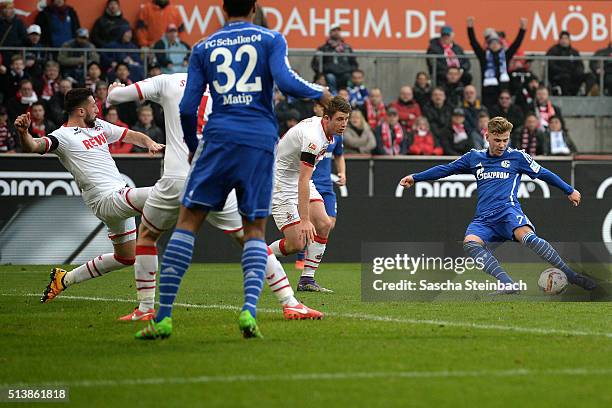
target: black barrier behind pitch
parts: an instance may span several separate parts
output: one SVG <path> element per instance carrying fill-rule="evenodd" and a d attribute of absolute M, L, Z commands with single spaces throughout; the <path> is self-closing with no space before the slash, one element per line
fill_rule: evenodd
<path fill-rule="evenodd" d="M 423 183 L 408 191 L 397 189 L 398 180 L 409 172 L 419 171 L 429 166 L 448 162 L 436 160 L 407 160 L 347 160 L 348 188 L 346 197 L 341 197 L 338 190 L 338 216 L 337 227 L 332 233 L 325 256 L 328 262 L 359 262 L 361 242 L 428 241 L 461 240 L 475 208 L 474 181 L 466 178 Z M 536 226 L 538 233 L 551 241 L 576 241 L 593 242 L 612 241 L 612 162 L 577 162 L 540 160 L 541 164 L 556 172 L 569 182 L 573 174 L 576 186 L 583 192 L 583 204 L 577 208 L 571 208 L 566 198 L 554 188 L 529 180 L 523 181 L 519 195 L 525 211 Z M 2 234 L 9 224 L 19 220 L 18 209 L 26 207 L 32 203 L 44 204 L 49 195 L 73 195 L 70 199 L 81 200 L 75 184 L 55 157 L 33 157 L 3 156 L 0 160 L 0 252 L 13 237 Z M 199 237 L 194 260 L 202 262 L 238 262 L 239 254 L 236 244 L 222 233 L 206 225 Z M 152 185 L 159 177 L 161 160 L 143 157 L 115 158 L 120 170 L 127 178 L 127 183 L 142 186 Z M 29 245 L 37 248 L 37 242 L 52 240 L 54 229 L 41 229 L 33 224 Z M 271 219 L 268 224 L 268 241 L 281 237 Z M 31 259 L 23 259 L 22 263 L 30 263 Z M 75 241 L 86 238 L 78 236 Z M 44 216 L 53 217 L 53 212 Z M 5 262 L 0 253 L 0 262 Z"/>

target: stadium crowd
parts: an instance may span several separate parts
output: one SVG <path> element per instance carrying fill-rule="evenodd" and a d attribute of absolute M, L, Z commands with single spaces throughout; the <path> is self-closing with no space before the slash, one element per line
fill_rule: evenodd
<path fill-rule="evenodd" d="M 530 70 L 530 62 L 520 48 L 528 23 L 521 18 L 518 34 L 510 44 L 504 32 L 486 28 L 483 41 L 477 39 L 474 18 L 467 18 L 467 32 L 471 47 L 479 62 L 482 81 L 480 88 L 473 85 L 472 66 L 461 45 L 455 42 L 453 27 L 443 26 L 438 37 L 431 39 L 427 53 L 438 57 L 428 59 L 428 71 L 419 72 L 412 85 L 406 84 L 399 89 L 397 95 L 385 95 L 375 86 L 369 86 L 351 47 L 342 39 L 340 26 L 331 27 L 328 40 L 317 50 L 335 55 L 313 56 L 314 82 L 328 86 L 332 92 L 347 98 L 354 110 L 344 137 L 345 152 L 351 154 L 397 155 L 456 155 L 485 146 L 484 132 L 490 117 L 503 116 L 513 124 L 512 146 L 539 155 L 567 155 L 576 151 L 559 107 L 552 104 L 549 95 L 612 95 L 612 61 L 591 61 L 588 73 L 581 59 L 549 61 L 548 66 L 549 89 Z M 172 6 L 170 0 L 152 0 L 144 6 L 134 27 L 123 17 L 120 0 L 108 0 L 104 13 L 95 22 L 91 30 L 80 26 L 78 14 L 65 0 L 49 0 L 47 7 L 38 13 L 33 24 L 27 27 L 15 11 L 12 1 L 0 2 L 0 47 L 26 47 L 26 52 L 3 51 L 0 56 L 0 152 L 19 152 L 19 144 L 12 125 L 18 115 L 29 112 L 33 115 L 31 134 L 44 136 L 64 123 L 63 98 L 67 91 L 80 85 L 92 88 L 102 117 L 110 122 L 142 131 L 161 144 L 165 142 L 163 109 L 155 103 L 127 103 L 112 107 L 105 101 L 109 83 L 117 81 L 127 85 L 143 79 L 164 73 L 186 72 L 191 47 L 179 38 L 184 28 L 177 8 Z M 316 113 L 315 103 L 286 96 L 277 91 L 274 99 L 281 135 L 304 118 Z M 571 46 L 570 33 L 563 31 L 546 55 L 580 57 L 579 51 Z M 141 152 L 135 145 L 114 143 L 110 148 L 113 153 Z M 612 56 L 612 44 L 596 52 L 596 56 Z M 145 47 L 159 51 L 144 58 L 141 49 Z M 259 11 L 256 23 L 266 25 L 264 15 Z M 66 48 L 58 52 L 42 51 L 42 47 Z M 599 89 L 598 78 L 603 69 L 604 89 Z M 96 48 L 117 49 L 112 53 L 98 53 Z"/>

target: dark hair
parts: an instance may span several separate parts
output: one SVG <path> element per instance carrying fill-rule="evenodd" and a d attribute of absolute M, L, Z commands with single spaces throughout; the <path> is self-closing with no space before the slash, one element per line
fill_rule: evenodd
<path fill-rule="evenodd" d="M 15 54 L 11 56 L 11 64 L 15 61 L 20 60 L 24 60 L 23 56 L 20 54 Z"/>
<path fill-rule="evenodd" d="M 21 88 L 21 86 L 27 83 L 31 84 L 33 87 L 33 82 L 29 79 L 22 79 L 19 83 L 19 88 Z"/>
<path fill-rule="evenodd" d="M 103 72 L 101 64 L 95 61 L 93 61 L 91 62 L 87 65 L 87 70 L 89 70 L 91 66 L 95 66 L 94 65 L 98 67 L 99 68 L 101 72 Z"/>
<path fill-rule="evenodd" d="M 443 87 L 439 86 L 437 86 L 432 89 L 432 94 L 436 91 L 440 91 L 446 95 L 446 93 Z"/>
<path fill-rule="evenodd" d="M 223 0 L 223 8 L 227 13 L 229 17 L 243 17 L 248 16 L 251 11 L 255 5 L 256 0 Z"/>
<path fill-rule="evenodd" d="M 325 74 L 321 73 L 317 73 L 314 75 L 313 82 L 315 82 L 316 83 L 319 78 L 324 77 L 322 78 L 326 79 L 326 83 L 327 81 Z"/>
<path fill-rule="evenodd" d="M 352 109 L 350 104 L 343 98 L 339 96 L 334 96 L 331 100 L 326 108 L 325 107 L 324 114 L 331 118 L 332 118 L 335 113 L 340 112 L 350 114 Z"/>
<path fill-rule="evenodd" d="M 447 72 L 449 72 L 451 70 L 455 70 L 460 71 L 459 67 L 453 66 L 447 68 Z"/>
<path fill-rule="evenodd" d="M 64 98 L 64 109 L 67 114 L 71 114 L 75 109 L 83 107 L 91 95 L 93 98 L 93 91 L 89 88 L 74 88 L 67 92 Z"/>
<path fill-rule="evenodd" d="M 129 73 L 129 68 L 128 64 L 123 62 L 118 62 L 120 63 L 117 63 L 114 69 L 115 74 L 118 70 L 120 66 L 124 66 L 128 71 Z"/>
<path fill-rule="evenodd" d="M 506 93 L 507 94 L 511 97 L 512 97 L 512 94 L 509 89 L 503 89 L 499 91 L 498 97 L 501 96 L 502 93 Z"/>
<path fill-rule="evenodd" d="M 534 117 L 538 118 L 535 112 L 531 111 L 527 112 L 525 116 L 525 120 L 529 117 L 533 116 Z"/>
<path fill-rule="evenodd" d="M 359 69 L 355 69 L 350 73 L 352 74 L 356 73 L 360 73 L 365 76 L 365 74 L 363 70 Z"/>
<path fill-rule="evenodd" d="M 485 109 L 484 109 L 480 111 L 478 115 L 478 119 L 485 118 L 490 118 L 490 116 L 487 110 Z"/>
<path fill-rule="evenodd" d="M 31 109 L 35 106 L 42 106 L 45 111 L 46 111 L 45 106 L 41 101 L 36 101 L 38 102 L 34 102 L 30 107 Z"/>

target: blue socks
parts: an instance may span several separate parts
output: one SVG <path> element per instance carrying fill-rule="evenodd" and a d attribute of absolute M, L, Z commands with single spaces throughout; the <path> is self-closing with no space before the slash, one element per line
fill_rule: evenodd
<path fill-rule="evenodd" d="M 264 283 L 266 267 L 268 259 L 268 247 L 264 240 L 252 238 L 246 241 L 244 245 L 241 262 L 243 271 L 244 299 L 244 304 L 242 311 L 248 310 L 254 318 L 256 316 L 256 309 L 258 300 Z"/>
<path fill-rule="evenodd" d="M 184 275 L 191 262 L 195 238 L 194 234 L 187 230 L 175 229 L 168 243 L 161 262 L 159 287 L 160 297 L 160 304 L 155 321 L 159 322 L 166 317 L 171 317 L 172 307 Z"/>
<path fill-rule="evenodd" d="M 532 250 L 543 259 L 550 263 L 550 264 L 564 272 L 569 280 L 572 281 L 577 275 L 561 258 L 555 249 L 545 240 L 537 236 L 535 232 L 531 231 L 524 235 L 522 239 L 522 245 L 531 249 Z"/>
<path fill-rule="evenodd" d="M 305 257 L 305 251 L 302 250 L 296 254 L 296 260 L 299 261 L 304 261 Z"/>
<path fill-rule="evenodd" d="M 488 274 L 494 277 L 503 283 L 513 283 L 513 281 L 501 266 L 496 258 L 489 250 L 484 247 L 484 245 L 474 241 L 469 241 L 463 244 L 464 251 L 471 257 L 474 259 L 481 258 L 484 265 L 483 270 Z"/>

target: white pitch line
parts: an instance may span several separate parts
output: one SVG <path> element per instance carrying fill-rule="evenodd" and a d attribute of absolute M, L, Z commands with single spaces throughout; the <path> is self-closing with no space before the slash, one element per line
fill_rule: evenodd
<path fill-rule="evenodd" d="M 506 331 L 524 333 L 548 335 L 581 336 L 591 336 L 612 338 L 612 333 L 608 332 L 600 332 L 577 330 L 573 330 L 512 326 L 451 321 L 420 319 L 401 318 L 366 314 L 343 313 L 328 312 L 324 314 L 329 317 L 336 317 L 370 321 L 397 323 L 404 324 L 445 326 L 472 329 Z M 128 299 L 97 297 L 61 295 L 61 299 L 127 303 L 135 303 L 134 299 Z M 175 303 L 173 306 L 200 309 L 229 310 L 240 310 L 239 307 L 230 305 Z M 40 297 L 40 294 L 32 294 L 0 293 L 0 296 L 19 297 Z M 258 311 L 265 313 L 281 313 L 280 309 L 258 308 Z"/>
<path fill-rule="evenodd" d="M 532 370 L 528 369 L 484 370 L 468 371 L 464 370 L 450 371 L 446 370 L 434 371 L 357 372 L 316 373 L 304 373 L 261 375 L 200 376 L 186 377 L 162 377 L 127 379 L 116 380 L 112 379 L 101 379 L 43 383 L 0 384 L 0 389 L 20 387 L 101 387 L 147 385 L 179 384 L 212 383 L 232 383 L 257 381 L 262 382 L 320 380 L 341 380 L 410 378 L 414 379 L 423 378 L 458 378 L 481 377 L 550 376 L 602 376 L 612 375 L 612 368 L 568 368 L 564 369 Z"/>

